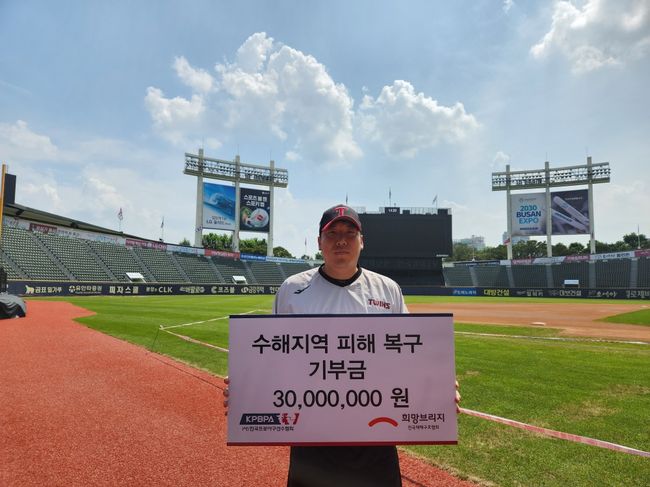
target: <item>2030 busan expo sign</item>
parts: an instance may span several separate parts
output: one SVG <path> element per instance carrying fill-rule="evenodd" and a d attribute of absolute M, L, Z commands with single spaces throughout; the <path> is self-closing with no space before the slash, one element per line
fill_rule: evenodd
<path fill-rule="evenodd" d="M 457 444 L 457 417 L 455 401 L 455 370 L 452 314 L 387 314 L 383 315 L 238 315 L 230 317 L 229 369 L 230 389 L 227 445 L 370 445 L 393 444 Z"/>

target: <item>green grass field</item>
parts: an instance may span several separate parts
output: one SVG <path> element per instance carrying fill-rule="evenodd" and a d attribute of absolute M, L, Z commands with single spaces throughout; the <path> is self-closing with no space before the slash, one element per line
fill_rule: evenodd
<path fill-rule="evenodd" d="M 617 443 L 650 452 L 650 346 L 605 342 L 532 340 L 511 335 L 546 336 L 557 334 L 557 330 L 520 327 L 506 327 L 456 323 L 456 331 L 505 334 L 512 336 L 496 337 L 456 334 L 456 365 L 464 407 L 540 426 Z M 544 437 L 462 414 L 459 418 L 459 444 L 455 446 L 408 447 L 431 463 L 452 471 L 461 477 L 477 479 L 503 486 L 539 485 L 552 486 L 576 485 L 581 486 L 605 485 L 628 486 L 648 485 L 650 478 L 650 459 Z M 219 375 L 227 375 L 227 353 L 184 341 L 167 332 L 177 333 L 224 348 L 228 346 L 227 316 L 231 314 L 270 312 L 273 296 L 241 297 L 166 297 L 89 297 L 64 299 L 98 314 L 78 320 L 92 328 L 181 360 Z M 633 314 L 634 323 L 650 325 L 650 313 L 644 311 Z M 432 297 L 408 297 L 407 302 L 442 301 Z M 495 305 L 513 299 L 485 298 Z M 560 305 L 577 300 L 546 300 Z M 206 320 L 212 321 L 185 326 L 176 326 Z M 481 298 L 456 298 L 455 300 L 475 300 Z"/>

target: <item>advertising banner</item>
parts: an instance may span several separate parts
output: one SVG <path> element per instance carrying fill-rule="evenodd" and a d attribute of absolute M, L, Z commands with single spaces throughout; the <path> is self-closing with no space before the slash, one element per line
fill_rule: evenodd
<path fill-rule="evenodd" d="M 546 212 L 545 193 L 527 193 L 523 194 L 515 194 L 511 195 L 511 199 L 512 215 L 510 215 L 512 226 L 512 236 L 533 236 L 546 235 Z"/>
<path fill-rule="evenodd" d="M 256 254 L 243 253 L 240 253 L 240 259 L 242 260 L 257 261 L 266 261 L 268 256 Z"/>
<path fill-rule="evenodd" d="M 209 249 L 205 249 L 205 255 L 208 256 L 215 256 L 228 258 L 233 259 L 239 259 L 240 257 L 240 253 L 238 252 L 225 251 Z"/>
<path fill-rule="evenodd" d="M 583 190 L 559 191 L 551 193 L 551 201 L 552 235 L 586 234 L 590 233 L 590 218 L 588 204 L 588 190 L 584 189 Z"/>
<path fill-rule="evenodd" d="M 161 251 L 167 251 L 167 244 L 161 242 L 147 241 L 127 238 L 125 240 L 125 245 L 128 247 L 133 247 L 153 249 Z"/>
<path fill-rule="evenodd" d="M 112 296 L 171 295 L 266 295 L 275 294 L 279 288 L 279 285 L 256 285 L 214 284 L 171 284 L 149 283 L 118 283 L 96 282 L 46 281 L 8 281 L 8 290 L 10 294 L 30 297 L 47 296 L 96 295 Z"/>
<path fill-rule="evenodd" d="M 270 191 L 247 188 L 240 188 L 240 230 L 244 231 L 261 232 L 269 232 L 269 226 L 271 210 L 270 205 Z"/>
<path fill-rule="evenodd" d="M 203 182 L 203 228 L 208 229 L 235 230 L 235 187 L 219 184 L 207 183 Z"/>
<path fill-rule="evenodd" d="M 381 315 L 241 315 L 229 317 L 229 365 L 230 387 L 228 421 L 228 445 L 318 445 L 457 444 L 457 417 L 455 401 L 455 375 L 453 321 L 451 314 Z"/>

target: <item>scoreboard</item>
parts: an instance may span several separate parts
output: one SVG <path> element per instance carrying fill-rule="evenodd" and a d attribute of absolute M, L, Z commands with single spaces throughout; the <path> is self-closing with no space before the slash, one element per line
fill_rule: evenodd
<path fill-rule="evenodd" d="M 426 214 L 413 214 L 396 207 L 388 207 L 381 213 L 359 213 L 363 229 L 364 241 L 364 248 L 361 254 L 361 258 L 422 258 L 433 259 L 447 256 L 452 254 L 452 229 L 451 216 L 447 209 L 438 209 L 436 213 Z"/>

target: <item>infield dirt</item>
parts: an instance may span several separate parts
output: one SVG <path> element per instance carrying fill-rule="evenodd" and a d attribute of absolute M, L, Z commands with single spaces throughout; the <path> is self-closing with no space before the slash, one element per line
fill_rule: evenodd
<path fill-rule="evenodd" d="M 614 315 L 647 309 L 649 305 L 641 304 L 615 304 L 594 302 L 584 303 L 510 303 L 496 302 L 492 304 L 484 302 L 476 303 L 415 303 L 407 305 L 411 313 L 454 313 L 454 322 L 543 327 L 561 329 L 560 336 L 583 337 L 650 342 L 650 327 L 597 321 Z"/>

